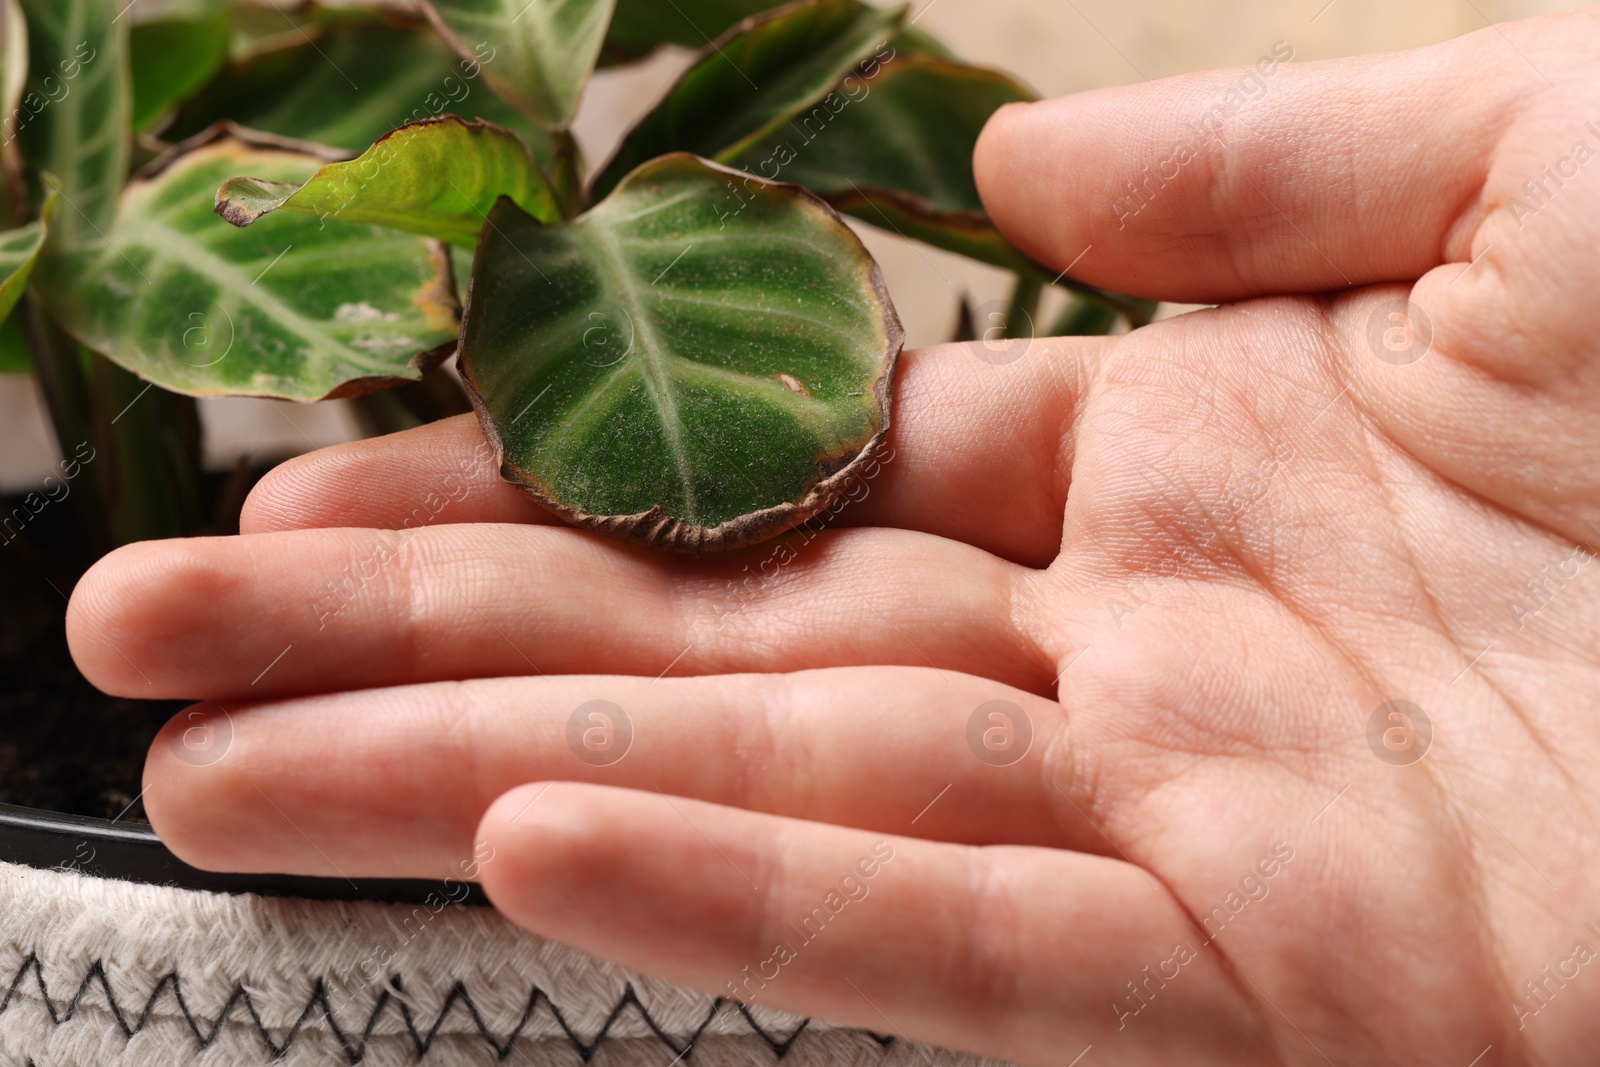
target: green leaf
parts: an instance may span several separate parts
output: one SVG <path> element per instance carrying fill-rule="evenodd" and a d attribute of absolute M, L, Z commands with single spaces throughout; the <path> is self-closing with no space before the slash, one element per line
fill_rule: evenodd
<path fill-rule="evenodd" d="M 632 130 L 595 183 L 592 196 L 597 199 L 611 190 L 627 173 L 645 161 L 668 152 L 687 151 L 721 161 L 738 158 L 753 146 L 769 141 L 775 132 L 828 96 L 848 73 L 877 53 L 888 54 L 889 43 L 903 20 L 905 8 L 877 9 L 853 0 L 804 0 L 741 27 L 706 50 L 669 91 L 663 100 Z"/>
<path fill-rule="evenodd" d="M 853 76 L 806 117 L 734 160 L 765 177 L 797 182 L 824 197 L 843 203 L 861 199 L 868 190 L 899 196 L 912 208 L 930 217 L 955 214 L 984 215 L 971 162 L 979 135 L 993 113 L 1005 104 L 1038 99 L 1027 87 L 1003 74 L 934 58 L 901 55 L 881 66 L 875 77 Z"/>
<path fill-rule="evenodd" d="M 494 94 L 482 74 L 503 57 L 486 51 L 489 63 L 461 59 L 430 30 L 393 27 L 367 20 L 311 28 L 309 41 L 295 32 L 296 46 L 266 51 L 229 67 L 185 107 L 164 136 L 181 141 L 226 118 L 246 127 L 360 153 L 390 131 L 406 124 L 449 112 L 506 126 L 525 140 L 545 169 L 559 148 L 548 134 Z"/>
<path fill-rule="evenodd" d="M 224 65 L 229 55 L 231 22 L 229 10 L 225 9 L 206 18 L 176 19 L 138 23 L 131 28 L 130 47 L 132 60 L 133 122 L 136 130 L 143 132 L 153 129 L 178 105 L 208 82 Z"/>
<path fill-rule="evenodd" d="M 45 227 L 41 220 L 19 228 L 0 232 L 0 321 L 8 317 L 26 288 L 36 258 L 45 238 Z"/>
<path fill-rule="evenodd" d="M 825 198 L 837 209 L 882 229 L 1013 272 L 1050 281 L 1059 281 L 1054 274 L 1018 251 L 1003 238 L 986 217 L 967 213 L 942 214 L 928 211 L 913 198 L 887 190 L 865 189 L 861 192 L 836 194 Z"/>
<path fill-rule="evenodd" d="M 547 129 L 564 129 L 572 122 L 584 87 L 594 67 L 612 15 L 615 0 L 424 0 L 423 5 L 441 34 L 463 56 L 484 63 L 485 76 L 498 93 Z"/>
<path fill-rule="evenodd" d="M 920 55 L 956 61 L 960 61 L 958 55 L 949 47 L 929 33 L 914 25 L 907 24 L 891 43 L 899 55 Z"/>
<path fill-rule="evenodd" d="M 457 306 L 446 246 L 417 236 L 361 225 L 325 226 L 314 217 L 282 212 L 245 232 L 229 226 L 212 214 L 212 195 L 227 177 L 246 171 L 268 181 L 305 182 L 322 162 L 297 153 L 257 149 L 226 140 L 180 157 L 161 173 L 128 188 L 105 241 L 46 251 L 35 268 L 35 289 L 53 316 L 83 342 L 149 381 L 183 393 L 263 395 L 302 400 L 358 394 L 400 380 L 414 380 L 446 353 L 456 333 Z"/>
<path fill-rule="evenodd" d="M 673 0 L 672 4 L 658 0 L 618 0 L 606 39 L 606 49 L 617 56 L 640 57 L 663 45 L 670 44 L 698 50 L 720 37 L 743 19 L 758 15 L 776 6 L 771 0 Z"/>
<path fill-rule="evenodd" d="M 208 18 L 231 7 L 235 0 L 131 0 L 125 0 L 129 19 L 136 25 L 144 23 L 177 19 L 201 19 Z"/>
<path fill-rule="evenodd" d="M 848 78 L 815 109 L 732 161 L 759 176 L 801 183 L 840 209 L 872 224 L 972 258 L 1034 276 L 1041 270 L 1004 241 L 987 217 L 973 177 L 972 160 L 978 136 L 993 113 L 1005 104 L 1037 99 L 1029 88 L 1001 73 L 913 53 L 900 56 Z"/>
<path fill-rule="evenodd" d="M 606 534 L 659 548 L 695 552 L 736 548 L 774 535 L 830 507 L 866 464 L 888 427 L 894 364 L 904 336 L 876 265 L 852 232 L 825 204 L 796 187 L 756 181 L 746 186 L 736 215 L 722 205 L 727 183 L 739 174 L 682 153 L 654 161 L 630 175 L 609 198 L 575 221 L 542 226 L 502 199 L 476 255 L 459 364 L 487 435 L 499 451 L 503 473 L 568 521 Z"/>
<path fill-rule="evenodd" d="M 33 372 L 32 362 L 22 321 L 22 315 L 18 313 L 7 317 L 0 325 L 0 374 L 27 374 Z"/>
<path fill-rule="evenodd" d="M 117 195 L 126 179 L 131 149 L 131 90 L 128 65 L 128 21 L 118 21 L 116 0 L 22 0 L 29 27 L 29 74 L 16 134 L 30 166 L 56 176 L 55 186 L 65 203 L 54 235 L 68 240 L 80 230 L 104 229 L 115 215 Z"/>
<path fill-rule="evenodd" d="M 559 216 L 553 193 L 526 146 L 510 131 L 488 124 L 466 122 L 452 115 L 406 125 L 382 138 L 356 160 L 323 165 L 304 185 L 265 182 L 252 177 L 232 178 L 216 192 L 215 211 L 234 226 L 247 227 L 266 214 L 280 209 L 347 221 L 391 227 L 442 239 L 469 248 L 475 245 L 487 214 L 502 193 L 541 222 L 555 221 Z"/>

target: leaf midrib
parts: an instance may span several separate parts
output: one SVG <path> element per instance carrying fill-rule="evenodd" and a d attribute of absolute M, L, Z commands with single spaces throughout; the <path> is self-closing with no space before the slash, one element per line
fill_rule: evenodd
<path fill-rule="evenodd" d="M 330 358 L 329 349 L 337 351 L 352 365 L 388 374 L 392 368 L 380 362 L 363 359 L 350 347 L 329 337 L 320 326 L 277 298 L 269 289 L 256 286 L 233 264 L 183 233 L 160 225 L 145 224 L 121 227 L 119 235 L 160 255 L 175 247 L 181 249 L 185 265 L 216 283 L 219 290 L 241 297 L 259 308 L 309 344 L 308 361 L 314 363 L 316 371 L 326 373 Z M 243 296 L 252 288 L 259 296 Z"/>
<path fill-rule="evenodd" d="M 61 123 L 56 126 L 51 149 L 52 163 L 56 158 L 62 144 L 70 145 L 71 175 L 61 175 L 62 180 L 73 184 L 73 192 L 81 196 L 84 190 L 82 174 L 84 154 L 81 150 L 82 140 L 80 133 L 82 109 L 81 105 L 82 93 L 79 93 L 79 103 L 64 109 Z M 83 40 L 83 28 L 84 2 L 71 4 L 66 24 L 60 27 L 59 39 L 62 43 L 70 39 Z"/>
<path fill-rule="evenodd" d="M 503 32 L 509 30 L 514 17 L 530 17 L 530 21 L 540 23 L 541 33 L 524 37 L 512 32 L 503 40 L 503 45 L 517 54 L 529 84 L 520 84 L 516 78 L 506 77 L 500 70 L 485 68 L 485 73 L 491 82 L 501 84 L 512 98 L 524 96 L 538 106 L 552 111 L 563 110 L 553 105 L 564 103 L 547 69 L 559 56 L 540 48 L 538 40 L 551 30 L 549 13 L 541 9 L 537 0 L 527 0 L 519 5 L 507 0 L 500 0 L 498 13 L 472 10 L 450 0 L 439 0 L 438 7 L 450 10 L 456 19 L 485 31 Z"/>
<path fill-rule="evenodd" d="M 880 27 L 888 34 L 904 19 L 904 8 L 897 15 L 870 11 L 860 13 L 836 39 L 831 48 L 819 52 L 767 86 L 767 96 L 802 100 L 784 107 L 773 107 L 769 98 L 768 107 L 752 106 L 750 117 L 761 120 L 758 127 L 717 152 L 713 158 L 718 162 L 729 163 L 767 138 L 777 129 L 821 104 L 840 81 L 871 53 L 870 35 L 862 34 L 864 28 Z M 846 43 L 856 43 L 857 47 L 849 51 L 850 61 L 844 64 L 838 61 Z M 772 112 L 764 117 L 758 113 L 764 110 Z M 859 36 L 867 44 L 851 40 Z"/>
<path fill-rule="evenodd" d="M 72 93 L 58 105 L 61 110 L 60 120 L 53 128 L 49 152 L 51 163 L 58 167 L 63 157 L 70 162 L 59 169 L 71 172 L 58 175 L 62 181 L 71 185 L 73 194 L 81 198 L 104 186 L 114 199 L 120 183 L 120 159 L 110 173 L 104 174 L 92 185 L 85 179 L 85 161 L 103 149 L 107 125 L 115 126 L 114 115 L 106 115 L 98 135 L 87 140 L 82 136 L 84 111 L 82 103 L 90 88 L 109 76 L 116 76 L 117 72 L 106 67 L 109 57 L 98 55 L 99 68 L 80 72 L 84 78 L 72 87 Z M 86 41 L 85 23 L 88 16 L 84 0 L 69 4 L 64 23 L 50 21 L 59 45 L 64 49 L 69 41 Z M 104 40 L 105 52 L 112 52 L 113 41 Z M 91 214 L 88 223 L 93 227 L 99 228 Z M 77 102 L 68 105 L 67 101 L 75 98 Z M 97 210 L 92 204 L 89 211 Z"/>
<path fill-rule="evenodd" d="M 576 227 L 588 240 L 607 287 L 633 325 L 637 356 L 645 371 L 641 378 L 656 408 L 683 487 L 685 518 L 692 524 L 699 525 L 699 510 L 695 498 L 690 467 L 681 436 L 681 427 L 668 375 L 657 354 L 667 348 L 656 334 L 648 311 L 635 294 L 633 285 L 638 279 L 628 268 L 618 239 L 603 226 L 590 223 Z"/>

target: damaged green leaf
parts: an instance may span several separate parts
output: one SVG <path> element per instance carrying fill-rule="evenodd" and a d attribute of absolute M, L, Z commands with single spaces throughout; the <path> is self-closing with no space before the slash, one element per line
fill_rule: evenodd
<path fill-rule="evenodd" d="M 526 145 L 510 131 L 482 122 L 467 122 L 451 115 L 409 124 L 386 135 L 355 160 L 324 165 L 304 184 L 271 182 L 252 177 L 231 178 L 215 194 L 215 212 L 234 225 L 246 228 L 273 211 L 284 210 L 348 222 L 385 226 L 433 237 L 469 248 L 475 244 L 488 213 L 500 195 L 506 195 L 523 210 L 543 222 L 555 221 L 560 215 L 553 193 Z"/>
<path fill-rule="evenodd" d="M 322 163 L 313 157 L 223 141 L 180 157 L 158 176 L 130 185 L 105 236 L 46 250 L 35 269 L 35 288 L 51 314 L 83 342 L 149 381 L 185 393 L 267 396 L 303 400 L 358 394 L 419 376 L 448 352 L 455 336 L 458 310 L 447 248 L 419 236 L 363 225 L 324 226 L 314 217 L 282 212 L 245 232 L 225 225 L 211 211 L 212 192 L 230 175 L 246 171 L 270 181 L 304 183 Z"/>
<path fill-rule="evenodd" d="M 702 552 L 734 548 L 772 536 L 832 506 L 871 458 L 889 423 L 893 368 L 904 337 L 874 261 L 831 208 L 797 187 L 761 182 L 682 153 L 654 161 L 629 176 L 608 199 L 574 222 L 542 226 L 505 199 L 496 206 L 476 258 L 462 336 L 461 369 L 486 433 L 499 451 L 503 473 L 570 522 L 626 540 L 668 550 Z"/>

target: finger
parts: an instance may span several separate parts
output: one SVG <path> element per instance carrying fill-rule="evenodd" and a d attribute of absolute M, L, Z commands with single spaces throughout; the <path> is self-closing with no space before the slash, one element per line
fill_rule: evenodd
<path fill-rule="evenodd" d="M 1047 690 L 1057 671 L 1024 630 L 1029 572 L 960 543 L 900 530 L 830 531 L 794 548 L 790 557 L 693 561 L 627 548 L 567 528 L 476 523 L 407 531 L 325 530 L 134 544 L 103 558 L 80 581 L 68 610 L 68 638 L 77 664 L 91 681 L 106 692 L 150 698 L 239 699 L 489 676 L 585 673 L 659 675 L 789 670 L 858 664 L 905 664 L 976 673 L 1033 691 Z"/>
<path fill-rule="evenodd" d="M 414 529 L 433 524 L 500 522 L 555 525 L 560 522 L 525 493 L 499 477 L 493 451 L 479 428 L 476 415 L 466 414 L 392 434 L 331 446 L 288 460 L 269 471 L 248 495 L 241 513 L 240 530 L 246 534 L 314 528 Z"/>
<path fill-rule="evenodd" d="M 1113 1047 L 1132 1063 L 1183 1062 L 1267 1062 L 1224 969 L 1169 894 L 1139 869 L 1119 861 L 1045 849 L 1002 847 L 983 849 L 888 837 L 643 792 L 585 785 L 548 783 L 517 788 L 495 803 L 483 821 L 481 882 L 500 911 L 530 930 L 618 962 L 723 996 L 1016 1062 L 1066 1064 L 1092 1044 Z M 1151 1017 L 1128 1024 L 1134 1008 L 1147 1004 Z M 1148 1003 L 1129 992 L 1148 979 Z"/>
<path fill-rule="evenodd" d="M 1495 144 L 1519 111 L 1548 88 L 1540 69 L 1556 77 L 1579 58 L 1539 55 L 1530 24 L 1513 24 L 1416 51 L 1317 63 L 1287 63 L 1294 50 L 1281 41 L 1254 67 L 1184 76 L 1003 109 L 992 121 L 979 142 L 974 170 L 988 211 L 1008 237 L 1040 261 L 1094 284 L 1157 299 L 1217 303 L 1268 293 L 1318 292 L 1383 281 L 1412 281 L 1440 263 L 1468 260 L 1471 233 L 1486 210 L 1480 196 Z M 1564 17 L 1593 26 L 1600 13 L 1592 10 Z M 1514 45 L 1537 55 L 1538 71 Z"/>
<path fill-rule="evenodd" d="M 1109 341 L 1097 337 L 943 346 L 903 354 L 889 445 L 879 476 L 867 480 L 840 518 L 843 524 L 895 526 L 965 541 L 1015 561 L 1041 566 L 1057 554 L 1071 454 L 1070 430 L 1081 392 Z M 472 415 L 398 434 L 323 450 L 281 465 L 261 481 L 246 503 L 240 527 L 247 533 L 313 527 L 352 526 L 397 529 L 440 523 L 553 521 L 524 494 L 499 478 L 492 455 Z"/>
<path fill-rule="evenodd" d="M 188 861 L 206 868 L 364 877 L 442 875 L 471 855 L 476 826 L 495 797 L 528 780 L 576 780 L 625 786 L 827 822 L 956 841 L 1064 844 L 1104 848 L 1104 841 L 1071 806 L 1089 810 L 1094 800 L 1079 791 L 1086 754 L 1070 755 L 1059 705 L 971 676 L 902 668 L 854 668 L 793 674 L 651 680 L 611 677 L 486 680 L 331 695 L 269 704 L 202 706 L 174 717 L 151 746 L 144 778 L 146 807 L 166 842 Z"/>

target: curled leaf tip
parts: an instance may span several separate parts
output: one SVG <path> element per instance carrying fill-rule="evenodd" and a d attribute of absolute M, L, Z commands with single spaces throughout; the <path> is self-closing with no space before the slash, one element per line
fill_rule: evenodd
<path fill-rule="evenodd" d="M 249 226 L 264 215 L 279 208 L 300 187 L 292 183 L 268 182 L 253 178 L 242 177 L 229 180 L 220 187 L 215 195 L 214 212 L 232 225 L 243 228 Z"/>
<path fill-rule="evenodd" d="M 391 130 L 356 159 L 327 163 L 302 184 L 270 182 L 244 177 L 229 180 L 217 192 L 215 212 L 234 225 L 246 227 L 267 213 L 282 210 L 352 223 L 383 226 L 441 239 L 467 248 L 475 244 L 485 215 L 501 193 L 534 216 L 546 221 L 558 216 L 554 193 L 526 144 L 506 128 L 480 121 L 468 122 L 452 115 L 421 120 Z"/>

